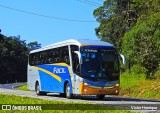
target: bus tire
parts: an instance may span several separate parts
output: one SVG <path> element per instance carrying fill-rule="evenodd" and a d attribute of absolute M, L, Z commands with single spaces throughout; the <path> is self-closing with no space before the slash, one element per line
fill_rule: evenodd
<path fill-rule="evenodd" d="M 62 97 L 65 97 L 66 96 L 65 93 L 60 93 L 61 98 Z"/>
<path fill-rule="evenodd" d="M 67 83 L 65 88 L 66 98 L 71 99 L 73 95 L 70 93 L 70 87 L 69 83 Z"/>
<path fill-rule="evenodd" d="M 40 91 L 40 87 L 38 82 L 36 82 L 35 91 L 37 96 L 38 95 L 46 95 L 48 93 Z"/>
<path fill-rule="evenodd" d="M 97 97 L 97 99 L 102 100 L 104 99 L 105 95 L 101 94 L 98 94 Z"/>

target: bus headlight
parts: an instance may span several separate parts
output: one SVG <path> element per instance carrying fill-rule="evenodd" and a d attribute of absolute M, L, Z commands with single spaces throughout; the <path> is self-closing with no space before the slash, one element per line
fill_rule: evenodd
<path fill-rule="evenodd" d="M 88 85 L 89 84 L 85 82 L 84 85 Z"/>
<path fill-rule="evenodd" d="M 119 85 L 120 84 L 116 84 L 117 88 Z"/>

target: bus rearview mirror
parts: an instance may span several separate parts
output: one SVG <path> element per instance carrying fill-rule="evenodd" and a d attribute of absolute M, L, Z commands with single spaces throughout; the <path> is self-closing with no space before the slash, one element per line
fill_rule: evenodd
<path fill-rule="evenodd" d="M 75 51 L 73 52 L 77 54 L 79 59 L 79 63 L 82 64 L 81 57 L 81 55 L 79 51 Z"/>
<path fill-rule="evenodd" d="M 126 59 L 124 55 L 120 54 L 120 56 L 122 59 L 123 64 L 125 65 L 126 63 Z"/>

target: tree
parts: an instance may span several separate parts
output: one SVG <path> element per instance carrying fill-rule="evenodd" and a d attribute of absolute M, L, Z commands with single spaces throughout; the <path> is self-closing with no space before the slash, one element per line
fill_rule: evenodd
<path fill-rule="evenodd" d="M 3 83 L 19 81 L 19 82 L 26 81 L 27 77 L 27 62 L 28 52 L 25 41 L 20 40 L 20 36 L 15 37 L 7 37 L 3 35 L 1 35 L 0 48 L 0 74 L 0 83 Z"/>
<path fill-rule="evenodd" d="M 20 37 L 21 36 L 13 36 L 7 37 L 1 34 L 0 35 L 0 84 L 3 83 L 19 82 L 23 82 L 27 80 L 27 71 L 28 55 L 30 50 L 36 49 L 42 47 L 40 46 L 42 45 L 37 42 L 32 42 L 28 44 L 26 44 L 25 40 L 21 40 Z"/>
<path fill-rule="evenodd" d="M 150 16 L 144 21 L 143 22 L 139 21 L 138 22 L 136 26 L 132 28 L 132 29 L 130 32 L 126 33 L 123 39 L 123 52 L 127 57 L 133 64 L 139 64 L 144 67 L 147 71 L 146 72 L 147 78 L 153 78 L 155 72 L 158 68 L 160 64 L 160 23 L 159 25 L 160 17 L 160 12 Z"/>
<path fill-rule="evenodd" d="M 31 42 L 27 44 L 27 47 L 29 51 L 41 48 L 41 44 L 39 44 L 36 40 L 35 42 Z"/>
<path fill-rule="evenodd" d="M 98 28 L 95 29 L 96 33 L 96 34 L 101 40 L 109 42 L 113 44 L 119 49 L 121 48 L 121 43 L 122 43 L 121 39 L 126 31 L 128 26 L 126 22 L 127 18 L 126 14 L 122 12 L 126 10 L 127 6 L 127 0 L 106 0 L 102 6 L 94 10 L 93 14 L 97 19 L 97 20 L 100 24 Z"/>

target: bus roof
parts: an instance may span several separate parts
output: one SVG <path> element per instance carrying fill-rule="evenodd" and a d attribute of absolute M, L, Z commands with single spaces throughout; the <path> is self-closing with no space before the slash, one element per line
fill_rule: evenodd
<path fill-rule="evenodd" d="M 96 40 L 82 39 L 77 40 L 75 39 L 70 39 L 68 40 L 59 42 L 46 46 L 39 49 L 34 50 L 29 53 L 32 53 L 37 52 L 50 49 L 63 46 L 67 45 L 71 45 L 84 46 L 90 46 L 88 45 L 92 46 L 90 45 L 95 46 L 102 46 L 113 47 L 113 45 L 107 42 Z"/>

